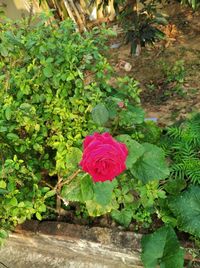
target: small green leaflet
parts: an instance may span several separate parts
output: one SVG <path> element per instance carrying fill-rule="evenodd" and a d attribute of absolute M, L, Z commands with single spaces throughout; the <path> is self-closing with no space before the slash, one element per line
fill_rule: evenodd
<path fill-rule="evenodd" d="M 45 77 L 49 78 L 52 77 L 53 73 L 52 72 L 52 67 L 50 65 L 46 66 L 43 70 L 43 74 L 44 72 Z"/>
<path fill-rule="evenodd" d="M 1 180 L 0 181 L 0 187 L 1 189 L 5 189 L 7 184 L 6 183 L 5 181 Z"/>
<path fill-rule="evenodd" d="M 11 119 L 12 112 L 10 108 L 11 107 L 7 107 L 5 111 L 5 116 L 8 121 Z"/>
<path fill-rule="evenodd" d="M 42 220 L 42 217 L 40 213 L 39 212 L 35 212 L 37 213 L 35 214 L 37 219 L 40 221 Z"/>
<path fill-rule="evenodd" d="M 94 107 L 92 111 L 92 117 L 95 123 L 96 123 L 101 126 L 102 126 L 108 121 L 109 117 L 109 113 L 104 104 L 99 103 L 99 104 Z"/>
<path fill-rule="evenodd" d="M 121 211 L 117 210 L 113 210 L 111 213 L 112 218 L 120 224 L 126 227 L 128 227 L 131 222 L 133 214 L 133 211 L 129 209 L 122 209 Z"/>

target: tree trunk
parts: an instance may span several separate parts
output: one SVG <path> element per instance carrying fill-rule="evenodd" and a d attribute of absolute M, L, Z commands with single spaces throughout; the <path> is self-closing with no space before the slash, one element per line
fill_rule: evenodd
<path fill-rule="evenodd" d="M 109 20 L 112 21 L 114 20 L 116 15 L 114 7 L 114 0 L 109 0 L 108 4 L 109 3 L 108 7 L 109 9 Z"/>

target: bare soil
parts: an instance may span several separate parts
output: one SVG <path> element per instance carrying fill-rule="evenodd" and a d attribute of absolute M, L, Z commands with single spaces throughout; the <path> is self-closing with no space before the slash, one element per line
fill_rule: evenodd
<path fill-rule="evenodd" d="M 161 29 L 166 33 L 166 38 L 158 43 L 156 43 L 154 47 L 149 47 L 143 48 L 140 56 L 130 55 L 130 45 L 123 45 L 118 48 L 114 48 L 110 49 L 109 54 L 110 56 L 109 61 L 119 75 L 127 75 L 131 76 L 140 82 L 142 103 L 148 117 L 153 117 L 158 118 L 158 123 L 163 126 L 170 125 L 176 120 L 180 120 L 186 118 L 191 113 L 200 111 L 200 24 L 200 12 L 198 11 L 194 12 L 189 8 L 176 3 L 172 4 L 171 3 L 161 7 L 161 12 L 167 14 L 169 23 L 170 24 Z M 185 73 L 182 94 L 178 93 L 173 87 L 173 83 L 166 86 L 164 83 L 162 64 L 169 66 L 173 66 L 176 62 L 182 60 L 184 63 Z M 130 63 L 132 67 L 131 71 L 126 72 L 122 66 L 124 62 Z M 119 36 L 110 43 L 118 43 L 122 41 L 122 36 Z M 155 88 L 151 90 L 148 85 L 155 85 Z"/>

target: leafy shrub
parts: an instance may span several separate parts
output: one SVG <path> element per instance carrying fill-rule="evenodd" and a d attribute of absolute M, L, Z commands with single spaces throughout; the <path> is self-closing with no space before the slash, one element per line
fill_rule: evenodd
<path fill-rule="evenodd" d="M 124 204 L 124 210 L 130 210 L 133 199 L 131 183 L 126 191 L 120 189 L 121 180 L 124 176 L 125 180 L 137 179 L 146 183 L 155 179 L 165 178 L 168 174 L 162 150 L 153 145 L 146 143 L 141 144 L 133 139 L 141 126 L 145 126 L 143 109 L 140 107 L 139 86 L 136 81 L 127 77 L 117 78 L 115 88 L 108 83 L 112 72 L 111 68 L 100 52 L 105 49 L 103 42 L 105 35 L 101 36 L 100 31 L 96 29 L 91 33 L 87 33 L 82 36 L 76 32 L 73 24 L 69 20 L 59 23 L 55 21 L 47 23 L 46 17 L 29 25 L 26 20 L 15 23 L 9 21 L 1 23 L 0 44 L 0 82 L 1 86 L 0 99 L 0 145 L 1 153 L 0 160 L 1 164 L 0 177 L 1 228 L 8 229 L 35 215 L 40 221 L 47 209 L 46 201 L 53 196 L 57 196 L 55 212 L 60 213 L 61 207 L 72 202 L 84 203 L 90 216 L 98 216 L 118 209 L 120 204 Z M 95 131 L 109 132 L 127 145 L 130 152 L 127 164 L 130 171 L 130 176 L 128 172 L 112 182 L 93 184 L 91 178 L 82 172 L 78 167 L 82 154 L 81 148 L 83 138 Z M 97 48 L 97 33 L 101 44 Z M 128 217 L 132 219 L 136 215 L 132 212 Z M 160 169 L 156 168 L 159 161 Z"/>
<path fill-rule="evenodd" d="M 145 267 L 156 267 L 156 265 L 170 267 L 174 266 L 179 267 L 183 267 L 183 251 L 178 242 L 172 227 L 176 227 L 181 231 L 187 232 L 195 237 L 198 241 L 200 237 L 199 218 L 199 194 L 200 190 L 199 183 L 200 182 L 199 177 L 200 172 L 199 167 L 200 163 L 199 154 L 200 138 L 199 134 L 200 118 L 199 114 L 195 114 L 189 119 L 177 123 L 173 126 L 168 128 L 160 140 L 163 147 L 169 160 L 170 174 L 167 180 L 163 181 L 161 188 L 165 196 L 164 198 L 159 198 L 157 202 L 153 201 L 153 206 L 156 207 L 158 217 L 161 218 L 165 225 L 151 234 L 144 235 L 142 239 L 142 259 Z M 168 244 L 170 240 L 170 246 Z"/>
<path fill-rule="evenodd" d="M 174 63 L 175 64 L 168 65 L 165 63 L 162 64 L 162 67 L 165 79 L 164 80 L 163 87 L 167 89 L 167 88 L 169 89 L 165 91 L 165 95 L 169 95 L 176 94 L 182 96 L 184 95 L 183 89 L 183 85 L 185 78 L 186 71 L 184 65 L 184 61 L 180 60 L 179 60 Z"/>
<path fill-rule="evenodd" d="M 126 163 L 127 171 L 120 175 L 111 182 L 93 184 L 89 177 L 80 173 L 71 183 L 66 185 L 62 188 L 61 195 L 64 200 L 75 202 L 80 202 L 84 204 L 90 216 L 95 217 L 111 212 L 112 217 L 121 224 L 127 227 L 133 219 L 142 222 L 151 222 L 151 215 L 155 212 L 154 201 L 160 198 L 165 198 L 164 194 L 159 187 L 158 181 L 165 178 L 170 174 L 166 164 L 163 150 L 152 144 L 143 141 L 150 131 L 147 131 L 152 127 L 149 123 L 144 121 L 144 112 L 138 103 L 138 84 L 131 80 L 125 78 L 120 80 L 123 84 L 123 90 L 118 89 L 118 91 L 112 90 L 112 94 L 108 93 L 103 102 L 94 107 L 92 114 L 93 120 L 99 125 L 112 134 L 119 141 L 126 144 L 129 152 Z M 141 140 L 136 141 L 137 133 L 143 136 Z M 149 195 L 150 202 L 146 202 L 146 197 L 144 191 Z M 138 192 L 138 198 L 135 198 L 133 192 Z M 146 130 L 143 135 L 143 129 Z"/>
<path fill-rule="evenodd" d="M 83 137 L 95 130 L 101 129 L 92 121 L 91 112 L 94 106 L 101 101 L 106 92 L 110 87 L 108 83 L 111 69 L 106 60 L 99 52 L 91 32 L 85 37 L 76 32 L 72 23 L 68 20 L 59 24 L 55 21 L 48 23 L 46 17 L 38 22 L 34 22 L 30 27 L 25 20 L 16 23 L 11 21 L 1 22 L 0 45 L 0 83 L 1 87 L 0 96 L 0 165 L 0 210 L 1 226 L 7 227 L 23 222 L 26 218 L 30 219 L 34 213 L 39 220 L 43 219 L 41 215 L 47 209 L 44 203 L 46 198 L 55 195 L 56 191 L 53 187 L 56 183 L 55 179 L 69 176 L 80 160 L 82 153 L 80 149 Z M 43 184 L 42 180 L 49 177 L 52 189 Z"/>
<path fill-rule="evenodd" d="M 146 89 L 142 94 L 144 99 L 152 102 L 153 103 L 162 103 L 172 97 L 176 96 L 180 97 L 184 97 L 186 96 L 186 92 L 183 85 L 184 85 L 186 72 L 185 68 L 184 63 L 182 60 L 178 60 L 173 63 L 168 63 L 163 61 L 159 61 L 158 63 L 159 69 L 160 67 L 161 73 L 159 79 L 156 79 L 146 84 Z"/>

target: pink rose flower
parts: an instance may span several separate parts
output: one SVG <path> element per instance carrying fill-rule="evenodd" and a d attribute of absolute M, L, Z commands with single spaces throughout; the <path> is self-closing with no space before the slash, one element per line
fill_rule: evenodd
<path fill-rule="evenodd" d="M 100 133 L 95 133 L 92 135 L 86 137 L 83 143 L 83 155 L 81 160 L 80 165 L 85 172 L 89 173 L 92 177 L 94 182 L 103 182 L 107 180 L 113 180 L 117 176 L 123 172 L 126 168 L 125 162 L 128 155 L 128 150 L 125 144 L 117 141 L 108 133 L 98 134 Z"/>
<path fill-rule="evenodd" d="M 118 102 L 118 107 L 120 108 L 124 108 L 125 106 L 124 102 L 123 101 L 119 101 L 121 102 Z"/>

